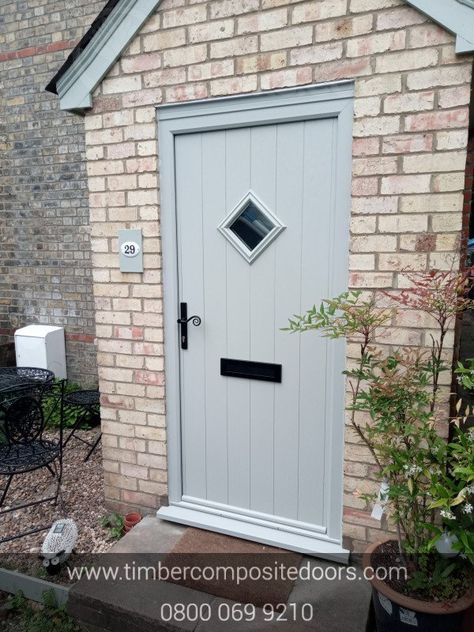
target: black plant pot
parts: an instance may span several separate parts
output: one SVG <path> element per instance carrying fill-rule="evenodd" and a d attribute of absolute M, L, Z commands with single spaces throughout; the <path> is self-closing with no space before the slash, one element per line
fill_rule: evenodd
<path fill-rule="evenodd" d="M 454 603 L 428 602 L 405 596 L 395 591 L 383 581 L 374 577 L 371 581 L 372 589 L 372 603 L 375 622 L 377 632 L 429 632 L 461 632 L 465 613 L 474 604 L 474 589 Z M 373 568 L 372 555 L 383 543 L 377 543 L 369 546 L 364 555 L 364 565 L 366 569 Z"/>
<path fill-rule="evenodd" d="M 411 610 L 400 605 L 387 597 L 374 588 L 372 589 L 376 628 L 377 632 L 406 632 L 415 630 L 419 632 L 460 632 L 464 613 L 460 612 L 449 614 L 433 614 Z"/>

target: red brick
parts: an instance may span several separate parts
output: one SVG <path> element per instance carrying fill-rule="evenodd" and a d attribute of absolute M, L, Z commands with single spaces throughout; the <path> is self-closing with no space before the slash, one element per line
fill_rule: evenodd
<path fill-rule="evenodd" d="M 382 139 L 382 152 L 386 154 L 397 154 L 416 153 L 430 151 L 433 149 L 433 134 L 420 134 L 412 135 L 403 135 L 387 136 Z"/>
<path fill-rule="evenodd" d="M 380 153 L 380 138 L 356 138 L 353 142 L 353 155 L 356 156 L 371 155 L 375 155 Z"/>
<path fill-rule="evenodd" d="M 164 377 L 163 373 L 158 373 L 147 371 L 134 371 L 134 381 L 137 383 L 156 385 L 164 385 Z"/>
<path fill-rule="evenodd" d="M 417 131 L 429 129 L 448 129 L 468 126 L 469 120 L 469 112 L 468 107 L 454 110 L 433 112 L 434 113 L 423 113 L 406 117 L 405 126 L 406 131 Z"/>
<path fill-rule="evenodd" d="M 378 191 L 378 177 L 368 177 L 366 178 L 360 177 L 353 179 L 352 188 L 352 194 L 355 196 L 359 196 L 376 195 Z"/>

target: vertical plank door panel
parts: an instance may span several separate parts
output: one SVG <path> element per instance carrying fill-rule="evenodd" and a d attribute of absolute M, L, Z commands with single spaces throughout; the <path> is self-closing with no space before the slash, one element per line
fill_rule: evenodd
<path fill-rule="evenodd" d="M 250 509 L 250 481 L 252 476 L 250 458 L 251 443 L 250 432 L 250 384 L 248 380 L 228 378 L 222 378 L 227 393 L 228 449 L 229 505 L 246 509 Z M 226 252 L 227 288 L 226 293 L 227 315 L 227 337 L 226 354 L 228 358 L 250 360 L 250 331 L 249 327 L 250 311 L 250 267 L 240 254 L 227 241 Z M 226 206 L 223 210 L 222 220 L 248 192 L 250 185 L 251 163 L 250 140 L 250 128 L 226 130 Z"/>
<path fill-rule="evenodd" d="M 305 145 L 304 122 L 283 124 L 278 127 L 276 176 L 277 180 L 277 204 L 275 210 L 277 217 L 288 227 L 275 242 L 276 264 L 275 310 L 275 359 L 282 363 L 283 382 L 275 388 L 275 451 L 274 510 L 276 515 L 298 520 L 299 435 L 300 412 L 299 397 L 300 367 L 300 344 L 304 342 L 299 334 L 290 334 L 280 329 L 287 326 L 289 317 L 301 312 L 301 270 L 302 262 L 301 249 L 302 237 L 303 187 L 304 174 L 303 155 Z"/>
<path fill-rule="evenodd" d="M 225 131 L 207 132 L 203 137 L 202 148 L 203 228 L 204 262 L 203 268 L 205 316 L 204 323 L 206 335 L 205 355 L 206 389 L 205 393 L 206 411 L 207 500 L 228 504 L 228 476 L 227 399 L 220 372 L 220 358 L 224 356 L 226 351 L 227 326 L 226 291 L 227 284 L 226 273 L 226 242 L 217 229 L 225 209 L 226 198 L 225 181 Z"/>
<path fill-rule="evenodd" d="M 176 199 L 178 222 L 178 254 L 180 274 L 180 300 L 188 303 L 188 315 L 203 315 L 204 299 L 202 220 L 203 215 L 201 170 L 202 158 L 202 135 L 195 136 L 185 135 L 176 137 Z M 188 350 L 180 350 L 180 359 L 182 391 L 184 395 L 181 399 L 183 494 L 206 499 L 206 415 L 204 394 L 206 390 L 206 372 L 204 363 L 205 337 L 204 322 L 200 327 L 188 326 Z"/>
<path fill-rule="evenodd" d="M 250 381 L 251 414 L 251 502 L 251 510 L 273 515 L 274 452 L 274 400 L 275 384 L 268 382 Z M 275 305 L 275 244 L 274 242 L 251 264 L 250 277 L 250 360 L 258 362 L 275 362 L 274 349 Z M 277 126 L 269 126 L 251 128 L 251 189 L 273 214 L 276 203 L 276 152 Z"/>

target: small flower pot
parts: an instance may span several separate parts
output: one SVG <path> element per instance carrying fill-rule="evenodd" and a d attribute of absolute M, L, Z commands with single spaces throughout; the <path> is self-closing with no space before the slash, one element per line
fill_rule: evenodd
<path fill-rule="evenodd" d="M 125 533 L 128 533 L 134 526 L 140 522 L 142 518 L 140 514 L 137 512 L 131 512 L 125 515 L 124 524 L 124 529 Z"/>
<path fill-rule="evenodd" d="M 474 589 L 469 590 L 466 595 L 454 602 L 431 602 L 412 598 L 397 592 L 381 579 L 374 577 L 369 580 L 372 586 L 372 597 L 375 615 L 377 632 L 425 632 L 461 632 L 464 614 L 474 603 Z M 378 543 L 370 545 L 364 554 L 363 564 L 366 571 L 371 568 L 375 568 L 372 559 L 373 553 L 384 543 Z"/>

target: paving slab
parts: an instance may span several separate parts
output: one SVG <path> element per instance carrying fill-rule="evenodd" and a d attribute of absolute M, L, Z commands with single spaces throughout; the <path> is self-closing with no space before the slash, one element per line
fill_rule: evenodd
<path fill-rule="evenodd" d="M 112 547 L 111 552 L 115 554 L 121 553 L 132 554 L 137 553 L 166 554 L 171 551 L 187 529 L 187 527 L 161 520 L 153 516 L 145 516 L 143 519 Z"/>
<path fill-rule="evenodd" d="M 102 576 L 90 581 L 83 578 L 71 589 L 68 609 L 87 632 L 311 632 L 365 632 L 370 600 L 370 588 L 364 580 L 347 581 L 343 566 L 312 558 L 303 558 L 302 564 L 311 573 L 315 572 L 317 580 L 297 579 L 282 613 L 271 614 L 269 610 L 241 604 L 180 585 L 151 579 L 152 575 L 143 579 L 132 579 L 124 575 L 125 564 L 136 569 L 140 567 L 155 568 L 174 547 L 187 528 L 169 523 L 154 517 L 146 517 L 109 551 L 97 558 L 96 563 L 106 568 L 118 568 L 120 573 L 113 579 Z M 341 580 L 333 581 L 334 569 L 340 569 Z M 178 612 L 178 617 L 169 615 Z"/>
<path fill-rule="evenodd" d="M 330 632 L 341 632 L 346 630 L 352 632 L 365 632 L 371 599 L 371 586 L 362 576 L 361 571 L 357 566 L 354 574 L 354 579 L 349 579 L 353 575 L 347 573 L 347 567 L 312 558 L 305 558 L 301 565 L 307 567 L 313 578 L 309 581 L 298 578 L 287 602 L 299 605 L 310 604 L 314 607 L 314 621 L 319 625 L 321 629 Z M 337 568 L 337 578 L 333 577 Z"/>
<path fill-rule="evenodd" d="M 215 598 L 211 595 L 166 582 L 138 581 L 133 583 L 107 580 L 109 581 L 81 582 L 71 590 L 68 608 L 69 613 L 82 624 L 90 624 L 111 632 L 152 632 L 171 631 L 194 632 L 197 621 L 184 620 L 177 623 L 169 622 L 163 619 L 163 604 L 169 604 L 165 611 L 165 615 L 179 604 L 179 608 L 185 608 L 191 604 L 193 608 L 199 609 L 203 604 L 210 604 Z"/>

